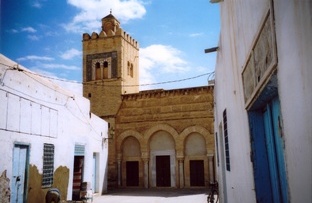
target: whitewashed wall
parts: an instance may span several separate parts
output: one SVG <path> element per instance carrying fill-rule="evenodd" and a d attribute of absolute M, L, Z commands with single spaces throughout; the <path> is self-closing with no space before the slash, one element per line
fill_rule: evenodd
<path fill-rule="evenodd" d="M 281 101 L 281 109 L 283 118 L 286 154 L 286 161 L 289 185 L 291 202 L 311 202 L 312 196 L 312 116 L 312 25 L 312 1 L 308 0 L 302 0 L 298 1 L 294 0 L 274 0 L 275 9 L 276 29 L 276 35 L 278 55 L 278 67 L 279 93 Z"/>
<path fill-rule="evenodd" d="M 312 121 L 312 56 L 312 24 L 311 20 L 312 4 L 310 0 L 274 0 L 276 39 L 277 43 L 279 94 L 284 125 L 286 166 L 291 202 L 309 202 L 312 198 L 312 129 L 311 125 Z M 221 197 L 222 201 L 233 202 L 255 202 L 255 195 L 252 164 L 250 160 L 250 140 L 247 114 L 245 109 L 241 73 L 255 37 L 261 23 L 269 6 L 269 1 L 250 0 L 246 1 L 242 0 L 228 1 L 224 0 L 220 3 L 221 13 L 221 30 L 217 60 L 215 79 L 215 130 L 220 135 L 219 126 L 222 121 L 222 112 L 227 109 L 229 141 L 231 164 L 231 172 L 226 171 L 224 177 L 221 164 L 217 169 L 220 184 L 225 178 L 226 186 L 218 186 L 226 197 Z M 219 139 L 219 150 L 221 148 Z"/>
<path fill-rule="evenodd" d="M 108 149 L 107 145 L 103 144 L 103 138 L 107 136 L 107 123 L 93 114 L 90 114 L 90 104 L 88 100 L 63 89 L 48 80 L 31 73 L 23 67 L 18 67 L 23 71 L 13 70 L 12 67 L 17 67 L 16 63 L 0 54 L 1 63 L 0 66 L 0 139 L 1 142 L 0 153 L 6 156 L 0 156 L 0 172 L 7 170 L 7 178 L 12 178 L 12 158 L 13 148 L 15 143 L 29 144 L 30 148 L 29 164 L 35 165 L 41 174 L 43 165 L 43 143 L 50 143 L 55 145 L 54 170 L 61 166 L 66 166 L 70 171 L 70 176 L 67 195 L 67 199 L 71 199 L 72 191 L 74 156 L 74 152 L 75 144 L 81 144 L 85 145 L 85 154 L 84 181 L 92 182 L 93 162 L 93 153 L 99 153 L 99 161 L 98 190 L 101 192 L 106 190 L 105 169 L 106 171 Z"/>

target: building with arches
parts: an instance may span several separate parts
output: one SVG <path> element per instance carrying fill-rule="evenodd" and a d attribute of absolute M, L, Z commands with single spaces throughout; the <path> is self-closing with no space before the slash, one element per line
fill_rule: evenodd
<path fill-rule="evenodd" d="M 108 168 L 107 175 L 109 188 L 139 187 L 143 188 L 166 187 L 180 188 L 201 187 L 207 187 L 210 181 L 214 181 L 214 140 L 213 117 L 213 86 L 206 86 L 167 90 L 159 89 L 143 91 L 139 91 L 139 68 L 138 64 L 139 50 L 139 43 L 120 28 L 120 22 L 111 14 L 110 14 L 102 19 L 102 28 L 101 33 L 83 34 L 83 95 L 91 100 L 91 111 L 109 123 L 109 132 L 108 139 L 103 139 L 108 148 Z"/>

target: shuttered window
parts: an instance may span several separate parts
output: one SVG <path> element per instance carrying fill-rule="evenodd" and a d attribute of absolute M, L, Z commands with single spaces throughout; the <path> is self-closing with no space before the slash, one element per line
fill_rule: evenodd
<path fill-rule="evenodd" d="M 227 115 L 226 108 L 223 113 L 223 119 L 224 135 L 224 140 L 225 150 L 226 166 L 227 171 L 230 171 L 230 160 L 229 143 L 228 136 Z"/>
<path fill-rule="evenodd" d="M 43 166 L 42 183 L 42 187 L 44 188 L 51 187 L 53 183 L 53 179 L 54 163 L 54 145 L 52 144 L 48 144 L 44 143 L 43 156 Z"/>

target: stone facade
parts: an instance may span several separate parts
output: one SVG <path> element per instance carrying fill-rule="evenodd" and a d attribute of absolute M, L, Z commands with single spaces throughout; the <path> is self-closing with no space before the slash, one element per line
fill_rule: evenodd
<path fill-rule="evenodd" d="M 138 161 L 140 167 L 139 182 L 139 186 L 150 187 L 156 187 L 158 182 L 156 180 L 157 172 L 155 160 L 156 156 L 170 155 L 171 167 L 171 187 L 190 187 L 190 160 L 198 160 L 202 161 L 204 169 L 204 181 L 202 186 L 206 185 L 213 180 L 213 164 L 209 165 L 209 159 L 213 159 L 214 147 L 213 124 L 213 87 L 203 87 L 169 90 L 153 90 L 140 92 L 136 94 L 122 95 L 122 103 L 116 117 L 115 134 L 115 153 L 110 156 L 117 158 L 117 171 L 120 175 L 111 173 L 111 179 L 117 178 L 118 182 L 118 186 L 127 186 L 127 161 Z M 113 167 L 116 163 L 109 162 Z"/>
<path fill-rule="evenodd" d="M 213 117 L 213 86 L 208 86 L 168 90 L 157 89 L 139 92 L 138 43 L 122 31 L 117 20 L 111 14 L 102 19 L 102 32 L 98 35 L 93 33 L 91 37 L 88 33 L 83 35 L 83 75 L 84 83 L 83 90 L 84 96 L 90 99 L 92 112 L 109 122 L 109 139 L 104 140 L 109 145 L 108 160 L 108 187 L 146 187 L 176 187 L 180 188 L 189 187 L 208 186 L 210 181 L 214 181 L 214 140 Z M 102 74 L 105 65 L 93 65 L 92 60 L 106 61 L 112 56 L 112 52 L 116 53 L 116 67 L 112 62 L 109 66 L 111 73 L 116 72 L 108 77 L 96 77 L 98 73 Z M 95 66 L 103 69 L 97 72 Z"/>

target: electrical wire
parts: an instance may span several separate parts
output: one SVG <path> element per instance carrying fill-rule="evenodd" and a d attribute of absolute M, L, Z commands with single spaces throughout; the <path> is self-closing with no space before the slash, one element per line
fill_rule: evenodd
<path fill-rule="evenodd" d="M 86 119 L 82 111 L 77 103 L 74 98 L 74 96 L 66 95 L 63 93 L 56 90 L 56 89 L 49 86 L 43 83 L 35 78 L 30 76 L 29 74 L 35 75 L 43 78 L 60 81 L 64 82 L 80 84 L 88 85 L 103 86 L 104 84 L 104 83 L 103 79 L 101 84 L 97 83 L 93 83 L 91 84 L 87 82 L 82 82 L 53 77 L 43 75 L 29 71 L 25 69 L 18 68 L 18 64 L 15 65 L 17 66 L 11 66 L 6 64 L 0 63 L 0 64 L 5 66 L 8 67 L 6 71 L 9 70 L 17 70 L 23 73 L 37 82 L 54 91 L 56 91 L 68 97 L 66 102 L 64 103 L 66 104 L 60 104 L 63 106 L 74 116 L 83 122 L 89 125 L 95 133 L 99 136 L 101 136 L 95 129 L 89 121 L 90 120 Z M 106 80 L 105 83 L 105 86 L 120 87 L 127 87 L 146 86 L 150 86 L 164 84 L 175 83 L 194 79 L 208 75 L 208 80 L 212 77 L 214 77 L 214 71 L 212 72 L 203 74 L 187 78 L 175 80 L 165 81 L 155 83 L 131 85 L 108 85 Z M 69 97 L 73 99 L 80 112 L 83 116 L 86 121 L 84 121 L 80 118 L 73 114 L 67 106 L 68 101 Z M 30 95 L 24 93 L 10 87 L 6 86 L 7 87 L 18 92 L 28 96 L 35 99 L 39 98 L 35 98 Z M 3 82 L 5 74 L 4 75 L 1 82 L 3 86 L 4 84 Z M 101 141 L 94 138 L 92 138 L 98 141 Z M 55 104 L 57 103 L 52 103 Z"/>
<path fill-rule="evenodd" d="M 97 132 L 97 131 L 90 122 L 90 119 L 86 118 L 81 109 L 79 105 L 77 103 L 75 99 L 74 101 L 75 103 L 80 112 L 84 118 L 85 119 L 86 119 L 87 123 L 98 136 L 101 137 L 101 134 Z M 95 139 L 95 140 L 100 141 L 100 140 Z"/>
<path fill-rule="evenodd" d="M 74 98 L 74 96 L 65 95 L 64 93 L 60 92 L 62 95 L 67 96 L 67 98 L 66 102 L 62 104 L 60 103 L 51 102 L 37 98 L 31 95 L 24 92 L 18 90 L 9 86 L 5 85 L 4 80 L 5 74 L 3 74 L 2 80 L 1 81 L 1 85 L 6 87 L 7 88 L 26 96 L 33 99 L 33 100 L 28 99 L 24 99 L 31 101 L 29 102 L 37 103 L 35 100 L 55 105 L 64 106 L 69 112 L 72 115 L 84 123 L 90 126 L 91 128 L 95 133 L 97 136 L 101 137 L 100 133 L 96 130 L 90 122 L 84 115 L 81 109 L 77 103 Z M 39 83 L 50 89 L 54 91 L 56 91 L 55 89 L 43 83 L 39 80 L 33 77 L 26 73 L 30 73 L 41 77 L 45 77 L 44 76 L 25 70 L 18 67 L 18 65 L 14 66 L 10 66 L 6 64 L 0 63 L 0 64 L 5 66 L 7 67 L 4 73 L 5 73 L 6 73 L 7 70 L 17 70 L 23 73 L 27 76 Z M 79 110 L 85 120 L 84 120 L 77 116 L 72 112 L 71 111 L 67 105 L 70 98 L 73 99 L 75 104 Z M 0 91 L 3 91 L 20 97 L 21 96 L 17 94 L 4 89 L 0 88 Z M 92 138 L 97 141 L 101 141 L 101 139 Z"/>
<path fill-rule="evenodd" d="M 140 84 L 132 85 L 114 85 L 104 84 L 106 85 L 104 86 L 119 87 L 127 87 L 146 86 L 151 86 L 164 84 L 181 82 L 184 81 L 195 79 L 200 77 L 207 76 L 208 74 L 208 78 L 213 77 L 214 75 L 214 71 L 212 72 L 206 73 L 199 75 L 187 78 L 175 80 L 165 81 L 153 83 Z M 0 63 L 1 64 L 11 68 L 21 71 L 35 75 L 41 77 L 49 79 L 54 80 L 71 83 L 89 85 L 98 86 L 102 86 L 104 82 L 103 79 L 102 81 L 101 79 L 102 84 L 96 83 L 97 84 L 93 83 L 91 84 L 87 82 L 82 82 L 71 80 L 70 80 L 59 78 L 48 76 L 36 73 L 22 69 L 19 69 L 17 64 L 17 67 L 11 66 L 4 64 Z M 113 82 L 115 81 L 105 81 L 105 82 L 106 83 Z"/>

